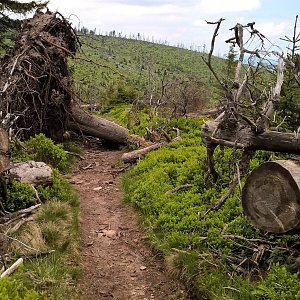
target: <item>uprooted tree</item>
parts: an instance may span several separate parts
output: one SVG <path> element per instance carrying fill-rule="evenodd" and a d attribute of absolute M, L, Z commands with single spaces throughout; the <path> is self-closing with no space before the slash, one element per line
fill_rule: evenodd
<path fill-rule="evenodd" d="M 38 10 L 32 18 L 25 21 L 20 34 L 10 52 L 4 56 L 1 62 L 0 77 L 0 110 L 5 115 L 14 115 L 15 120 L 11 127 L 15 135 L 22 138 L 27 138 L 38 133 L 44 133 L 55 141 L 61 141 L 66 130 L 71 130 L 99 137 L 115 143 L 124 143 L 128 136 L 128 130 L 108 120 L 93 117 L 81 109 L 76 104 L 76 95 L 73 91 L 71 74 L 67 62 L 68 57 L 76 59 L 75 55 L 80 44 L 76 34 L 67 20 L 60 13 L 43 12 Z"/>
<path fill-rule="evenodd" d="M 292 40 L 292 54 L 287 57 L 282 53 L 267 50 L 265 43 L 265 36 L 255 29 L 255 22 L 245 25 L 237 24 L 232 29 L 233 37 L 225 41 L 239 47 L 239 56 L 233 80 L 225 80 L 218 75 L 212 64 L 211 59 L 216 38 L 223 19 L 216 22 L 207 22 L 211 24 L 216 24 L 216 28 L 212 39 L 210 53 L 205 61 L 224 92 L 224 97 L 221 102 L 223 108 L 221 114 L 213 121 L 209 121 L 204 124 L 202 132 L 202 137 L 207 149 L 209 173 L 215 182 L 219 178 L 214 166 L 213 154 L 217 146 L 228 146 L 234 149 L 242 149 L 242 155 L 240 160 L 236 160 L 234 165 L 235 173 L 228 191 L 212 210 L 219 209 L 224 203 L 234 189 L 240 182 L 240 177 L 246 175 L 246 170 L 250 160 L 256 150 L 263 150 L 296 154 L 300 154 L 300 141 L 299 130 L 292 132 L 278 132 L 279 128 L 287 121 L 285 116 L 277 119 L 276 111 L 279 106 L 282 88 L 284 81 L 284 74 L 288 68 L 294 74 L 291 78 L 299 91 L 300 87 L 300 58 L 296 51 L 299 40 L 299 34 L 297 34 L 297 15 Z M 251 175 L 244 186 L 242 203 L 245 211 L 253 224 L 266 231 L 281 233 L 286 232 L 298 226 L 300 222 L 300 164 L 296 162 L 286 162 L 270 163 Z M 256 49 L 248 49 L 255 39 L 260 41 L 261 47 Z M 244 63 L 247 56 L 249 63 Z"/>

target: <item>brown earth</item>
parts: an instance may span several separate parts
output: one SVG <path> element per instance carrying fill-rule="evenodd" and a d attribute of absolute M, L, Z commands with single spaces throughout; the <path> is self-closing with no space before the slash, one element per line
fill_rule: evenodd
<path fill-rule="evenodd" d="M 73 182 L 81 200 L 81 212 L 80 221 L 81 225 L 82 245 L 81 267 L 83 272 L 79 285 L 84 300 L 118 299 L 122 300 L 171 299 L 189 299 L 180 284 L 165 272 L 163 261 L 152 251 L 144 231 L 137 223 L 138 219 L 136 214 L 130 206 L 122 202 L 122 191 L 120 181 L 120 175 L 122 170 L 117 164 L 123 152 L 119 150 L 97 149 L 87 149 L 83 156 L 84 160 L 79 161 L 74 168 Z"/>

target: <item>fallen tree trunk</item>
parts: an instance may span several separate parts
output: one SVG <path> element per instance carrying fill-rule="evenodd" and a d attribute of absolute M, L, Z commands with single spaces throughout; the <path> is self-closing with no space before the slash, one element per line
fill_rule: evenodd
<path fill-rule="evenodd" d="M 126 153 L 123 154 L 121 158 L 123 162 L 128 163 L 133 163 L 142 158 L 147 154 L 152 151 L 159 149 L 164 146 L 168 144 L 169 142 L 173 142 L 181 140 L 181 138 L 179 130 L 177 128 L 177 137 L 173 139 L 169 139 L 168 141 L 159 142 L 143 148 Z"/>
<path fill-rule="evenodd" d="M 253 225 L 267 232 L 280 233 L 284 233 L 300 227 L 300 162 L 292 160 L 277 160 L 279 161 L 268 162 L 261 165 L 255 169 L 247 179 L 244 186 L 242 194 L 242 203 L 244 211 Z"/>
<path fill-rule="evenodd" d="M 264 150 L 269 151 L 289 153 L 296 154 L 300 154 L 300 135 L 293 133 L 288 133 L 273 131 L 267 131 L 260 133 L 256 133 L 249 127 L 241 126 L 234 129 L 230 128 L 222 128 L 221 123 L 217 121 L 208 121 L 203 125 L 202 132 L 202 137 L 206 144 L 207 143 L 232 147 L 247 150 Z"/>
<path fill-rule="evenodd" d="M 73 105 L 71 112 L 71 118 L 74 120 L 69 122 L 69 129 L 73 131 L 88 135 L 94 136 L 102 139 L 121 144 L 125 143 L 129 135 L 129 130 L 111 121 L 109 121 L 103 118 L 98 117 L 91 115 L 84 111 L 77 105 Z"/>

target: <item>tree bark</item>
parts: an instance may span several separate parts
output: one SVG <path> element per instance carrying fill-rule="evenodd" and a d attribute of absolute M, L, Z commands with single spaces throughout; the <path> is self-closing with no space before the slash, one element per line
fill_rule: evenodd
<path fill-rule="evenodd" d="M 255 169 L 247 179 L 242 192 L 242 203 L 244 211 L 253 225 L 267 232 L 280 233 L 284 233 L 300 227 L 300 162 L 292 160 L 277 160 L 279 161 L 268 162 L 261 165 Z"/>
<path fill-rule="evenodd" d="M 179 129 L 177 132 L 177 137 L 168 141 L 159 142 L 149 146 L 123 154 L 121 158 L 124 163 L 133 163 L 142 158 L 147 154 L 152 151 L 159 149 L 164 146 L 168 144 L 169 142 L 173 142 L 181 140 L 181 135 L 180 137 Z"/>
<path fill-rule="evenodd" d="M 267 131 L 260 133 L 256 133 L 248 127 L 242 126 L 233 129 L 231 128 L 222 128 L 221 122 L 212 121 L 208 121 L 203 125 L 202 132 L 202 137 L 205 143 L 211 143 L 216 145 L 220 145 L 238 148 L 248 150 L 262 150 L 295 154 L 300 154 L 300 135 L 293 133 L 286 133 L 274 131 Z"/>
<path fill-rule="evenodd" d="M 77 105 L 73 105 L 72 108 L 71 120 L 74 119 L 69 124 L 69 129 L 76 132 L 97 137 L 111 142 L 120 144 L 124 144 L 129 136 L 129 130 L 111 121 L 98 117 L 89 114 L 83 110 Z"/>
<path fill-rule="evenodd" d="M 5 171 L 9 169 L 10 165 L 9 152 L 9 141 L 8 136 L 5 130 L 1 128 L 0 129 L 0 173 Z"/>
<path fill-rule="evenodd" d="M 152 151 L 156 150 L 168 144 L 168 142 L 159 142 L 161 143 L 156 143 L 150 146 L 140 149 L 132 151 L 128 153 L 124 153 L 121 158 L 124 163 L 133 163 L 142 158 L 147 154 Z"/>

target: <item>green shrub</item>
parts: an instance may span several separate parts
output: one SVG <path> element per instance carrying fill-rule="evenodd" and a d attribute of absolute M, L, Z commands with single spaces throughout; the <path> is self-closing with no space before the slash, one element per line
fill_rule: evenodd
<path fill-rule="evenodd" d="M 276 264 L 272 268 L 268 274 L 266 279 L 261 283 L 258 286 L 252 293 L 257 299 L 266 300 L 276 300 L 280 299 L 285 300 L 300 300 L 300 279 L 298 273 L 294 274 L 287 271 L 286 267 Z"/>
<path fill-rule="evenodd" d="M 27 289 L 19 278 L 11 278 L 7 277 L 0 280 L 0 299 L 3 300 L 37 300 L 48 299 L 50 300 L 44 293 L 40 293 L 33 290 Z"/>
<path fill-rule="evenodd" d="M 180 128 L 183 139 L 154 152 L 150 153 L 125 175 L 123 179 L 123 184 L 125 192 L 124 200 L 131 203 L 142 213 L 142 218 L 148 229 L 149 235 L 155 246 L 166 255 L 172 254 L 173 248 L 182 251 L 189 251 L 187 255 L 182 257 L 180 268 L 194 280 L 198 293 L 209 299 L 254 299 L 251 291 L 255 289 L 255 284 L 251 283 L 251 271 L 248 279 L 234 274 L 232 278 L 227 275 L 231 269 L 226 260 L 227 255 L 242 257 L 246 259 L 253 256 L 253 246 L 247 242 L 247 238 L 267 239 L 277 243 L 279 247 L 274 246 L 271 252 L 265 251 L 261 264 L 269 265 L 277 262 L 288 264 L 294 260 L 285 252 L 278 249 L 298 241 L 299 235 L 286 235 L 276 236 L 269 234 L 265 234 L 253 227 L 243 213 L 238 189 L 229 197 L 223 207 L 217 211 L 207 213 L 221 198 L 228 191 L 228 185 L 232 178 L 233 172 L 230 162 L 234 159 L 232 149 L 224 149 L 224 153 L 217 148 L 214 156 L 216 169 L 220 176 L 218 183 L 213 183 L 206 175 L 206 149 L 201 140 L 201 127 L 203 120 L 181 118 L 172 122 L 172 126 Z M 216 272 L 210 268 L 196 269 L 193 258 L 196 252 L 208 254 L 218 254 L 212 258 L 212 264 L 220 267 Z M 249 172 L 264 161 L 274 159 L 274 155 L 264 151 L 258 151 L 249 166 Z M 275 288 L 277 279 L 270 272 L 270 277 L 266 283 L 261 279 L 262 287 L 255 292 L 264 291 L 264 285 Z M 291 280 L 285 284 L 293 286 L 292 290 L 297 289 L 296 277 L 288 273 L 279 275 Z M 185 184 L 191 184 L 189 189 L 173 193 L 168 191 Z M 279 299 L 291 299 L 288 292 L 283 289 Z M 244 236 L 246 240 L 227 238 L 230 236 Z M 239 151 L 234 157 L 240 157 Z M 204 260 L 199 257 L 199 264 Z M 276 299 L 275 295 L 273 298 L 261 298 L 264 299 Z M 193 250 L 193 255 L 188 254 Z"/>
<path fill-rule="evenodd" d="M 20 181 L 14 180 L 9 185 L 7 191 L 7 199 L 4 200 L 3 203 L 6 210 L 12 212 L 21 209 L 29 207 L 37 203 L 36 202 L 35 192 L 31 186 L 27 184 L 19 182 Z"/>
<path fill-rule="evenodd" d="M 58 170 L 54 169 L 53 170 L 53 175 L 52 180 L 53 180 L 52 184 L 46 187 L 40 186 L 38 186 L 37 190 L 40 197 L 42 201 L 55 200 L 59 200 L 67 202 L 73 207 L 78 207 L 79 203 L 79 201 L 78 197 L 74 191 L 73 191 L 71 186 L 68 181 L 61 176 Z"/>
<path fill-rule="evenodd" d="M 52 166 L 57 168 L 62 171 L 67 171 L 71 163 L 68 157 L 64 150 L 62 145 L 56 144 L 50 139 L 43 134 L 39 134 L 34 137 L 32 137 L 28 140 L 23 142 L 19 141 L 14 142 L 11 147 L 12 159 L 15 161 L 25 161 L 29 160 L 42 161 Z"/>

